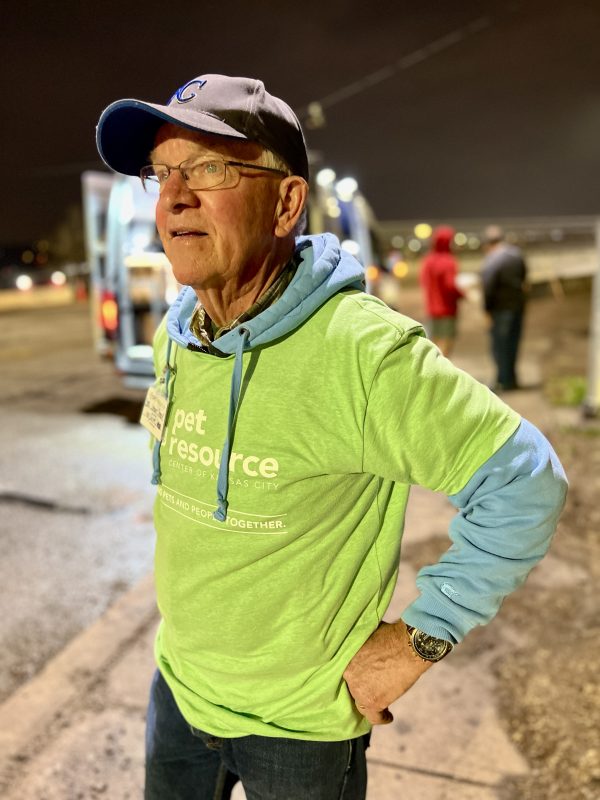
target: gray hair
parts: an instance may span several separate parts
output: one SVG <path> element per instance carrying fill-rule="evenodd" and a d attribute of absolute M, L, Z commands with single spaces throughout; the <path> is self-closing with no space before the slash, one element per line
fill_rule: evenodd
<path fill-rule="evenodd" d="M 280 170 L 284 172 L 286 176 L 290 176 L 294 174 L 288 164 L 277 154 L 267 148 L 263 148 L 263 152 L 259 161 L 262 166 Z M 308 219 L 307 209 L 305 206 L 293 230 L 294 237 L 302 235 L 306 232 Z"/>

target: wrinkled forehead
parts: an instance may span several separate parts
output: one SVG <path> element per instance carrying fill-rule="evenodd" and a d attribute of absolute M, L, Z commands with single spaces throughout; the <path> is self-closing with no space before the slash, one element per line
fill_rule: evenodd
<path fill-rule="evenodd" d="M 264 149 L 259 143 L 190 130 L 167 122 L 159 128 L 155 137 L 153 149 L 149 155 L 150 163 L 159 163 L 165 159 L 167 153 L 172 152 L 175 147 L 179 153 L 184 153 L 183 159 L 198 157 L 205 155 L 219 155 L 237 160 L 256 161 L 262 156 Z"/>

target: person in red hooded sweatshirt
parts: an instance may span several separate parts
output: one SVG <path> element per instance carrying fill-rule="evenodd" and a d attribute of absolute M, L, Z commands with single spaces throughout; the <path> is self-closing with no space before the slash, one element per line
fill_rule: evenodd
<path fill-rule="evenodd" d="M 456 335 L 456 326 L 458 306 L 458 300 L 464 296 L 456 284 L 457 262 L 451 251 L 451 244 L 455 231 L 449 226 L 440 226 L 434 230 L 432 237 L 432 249 L 422 262 L 420 280 L 425 299 L 426 312 L 429 319 L 428 328 L 429 337 L 439 348 L 444 356 L 450 356 Z"/>

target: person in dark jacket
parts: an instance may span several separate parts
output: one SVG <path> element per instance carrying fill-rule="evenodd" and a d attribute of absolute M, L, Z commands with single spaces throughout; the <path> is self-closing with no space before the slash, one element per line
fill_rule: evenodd
<path fill-rule="evenodd" d="M 485 230 L 484 237 L 487 255 L 482 268 L 482 278 L 485 310 L 489 314 L 491 322 L 491 340 L 492 354 L 497 370 L 496 382 L 493 387 L 496 391 L 504 391 L 518 388 L 516 373 L 516 364 L 521 336 L 526 298 L 526 284 L 527 270 L 521 249 L 504 241 L 504 233 L 499 226 L 490 226 Z"/>
<path fill-rule="evenodd" d="M 455 233 L 451 227 L 440 226 L 433 232 L 431 252 L 423 260 L 420 276 L 421 285 L 423 289 L 428 322 L 428 335 L 439 348 L 444 356 L 449 356 L 452 351 L 456 335 L 458 300 L 464 296 L 462 291 L 456 286 L 457 262 L 451 251 L 451 244 Z"/>

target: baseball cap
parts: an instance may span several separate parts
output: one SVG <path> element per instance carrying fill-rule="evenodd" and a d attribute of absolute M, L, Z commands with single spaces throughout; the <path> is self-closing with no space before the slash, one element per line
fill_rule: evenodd
<path fill-rule="evenodd" d="M 281 157 L 294 173 L 308 180 L 308 161 L 305 141 L 298 117 L 285 102 L 267 92 L 262 82 L 254 79 L 213 74 L 205 74 L 188 81 L 175 92 L 166 105 L 162 105 L 134 99 L 119 100 L 108 106 L 101 114 L 97 128 L 96 137 L 98 150 L 104 162 L 113 170 L 130 175 L 138 175 L 141 168 L 148 163 L 149 155 L 154 146 L 157 131 L 164 123 L 171 123 L 188 129 L 231 138 L 257 142 Z"/>

